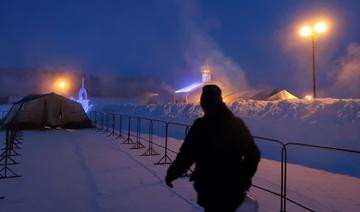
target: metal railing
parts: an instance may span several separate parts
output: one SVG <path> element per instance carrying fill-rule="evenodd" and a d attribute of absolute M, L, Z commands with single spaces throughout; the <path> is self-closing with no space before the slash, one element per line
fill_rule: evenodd
<path fill-rule="evenodd" d="M 90 114 L 90 118 L 93 122 L 98 132 L 109 133 L 109 136 L 114 135 L 118 139 L 123 139 L 123 144 L 132 144 L 132 149 L 146 148 L 146 151 L 140 155 L 145 156 L 160 155 L 154 148 L 154 146 L 164 149 L 160 159 L 155 165 L 171 164 L 172 160 L 168 153 L 177 154 L 178 152 L 169 148 L 168 144 L 170 135 L 169 135 L 171 127 L 178 127 L 175 137 L 182 139 L 186 136 L 191 126 L 190 125 L 143 117 L 116 113 L 91 111 Z M 256 143 L 262 143 L 273 144 L 278 147 L 280 159 L 280 192 L 274 191 L 268 188 L 252 184 L 253 187 L 277 196 L 280 198 L 280 211 L 287 211 L 287 203 L 291 203 L 307 211 L 314 211 L 313 209 L 297 201 L 290 198 L 287 193 L 288 159 L 288 147 L 302 147 L 327 150 L 336 151 L 353 154 L 360 156 L 360 151 L 333 147 L 290 142 L 284 142 L 280 140 L 258 136 L 253 136 Z M 162 144 L 155 143 L 153 140 L 154 133 L 154 124 L 158 124 L 157 134 L 164 138 L 164 143 Z M 147 148 L 142 142 L 143 141 L 148 142 Z M 142 134 L 147 134 L 148 138 L 142 137 Z M 145 125 L 149 128 L 145 131 L 143 130 Z M 127 127 L 124 127 L 124 121 L 127 122 Z M 136 137 L 136 143 L 131 139 Z M 147 125 L 142 124 L 147 121 Z M 135 124 L 137 128 L 133 128 Z M 126 135 L 124 135 L 124 131 L 126 131 Z M 137 134 L 133 134 L 134 130 Z M 160 133 L 161 129 L 163 133 Z"/>
<path fill-rule="evenodd" d="M 14 123 L 10 123 L 12 124 L 8 124 L 4 130 L 5 132 L 4 147 L 2 148 L 2 152 L 0 155 L 0 179 L 15 178 L 21 177 L 21 175 L 16 174 L 16 173 L 11 167 L 12 165 L 16 165 L 20 164 L 16 159 L 16 157 L 22 155 L 17 152 L 22 148 L 20 146 L 22 143 L 23 134 L 20 130 L 16 128 Z M 4 199 L 4 197 L 0 195 L 0 199 Z"/>

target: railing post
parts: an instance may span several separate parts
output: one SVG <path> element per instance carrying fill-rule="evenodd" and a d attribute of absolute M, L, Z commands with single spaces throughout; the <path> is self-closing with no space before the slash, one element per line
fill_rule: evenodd
<path fill-rule="evenodd" d="M 104 128 L 104 112 L 99 112 L 100 114 L 100 128 L 96 131 L 102 131 Z"/>
<path fill-rule="evenodd" d="M 139 117 L 137 117 L 137 128 L 136 137 L 136 141 L 135 145 L 130 149 L 136 149 L 145 148 L 145 147 L 141 142 L 141 118 Z"/>
<path fill-rule="evenodd" d="M 106 113 L 106 128 L 104 132 L 105 134 L 105 132 L 109 132 L 109 122 L 108 124 L 109 120 L 109 114 L 111 113 L 107 112 Z"/>
<path fill-rule="evenodd" d="M 21 177 L 21 175 L 18 175 L 7 166 L 11 165 L 20 164 L 10 157 L 13 156 L 19 155 L 13 148 L 13 144 L 15 141 L 16 132 L 12 125 L 6 128 L 5 148 L 3 153 L 1 156 L 0 162 L 3 161 L 4 161 L 3 167 L 0 171 L 0 179 L 7 178 L 12 178 Z M 17 153 L 14 155 L 11 153 L 13 152 Z M 13 163 L 9 163 L 10 160 Z"/>
<path fill-rule="evenodd" d="M 95 130 L 97 127 L 97 111 L 94 111 L 95 117 L 94 116 L 94 120 Z"/>
<path fill-rule="evenodd" d="M 287 200 L 285 200 L 284 191 L 284 178 L 285 180 L 284 171 L 284 160 L 285 154 L 286 148 L 285 150 L 285 145 L 282 144 L 281 155 L 281 180 L 280 184 L 281 188 L 281 192 L 280 197 L 281 195 L 280 208 L 280 212 L 285 212 L 284 206 L 284 202 Z"/>
<path fill-rule="evenodd" d="M 165 157 L 166 155 L 167 157 L 168 143 L 168 125 L 169 127 L 168 123 L 166 123 L 166 127 L 165 142 Z M 166 157 L 165 158 L 165 163 L 166 161 Z"/>
<path fill-rule="evenodd" d="M 112 127 L 112 130 L 110 134 L 107 136 L 111 136 L 115 135 L 115 114 L 114 113 L 110 113 L 112 116 L 112 121 L 111 125 L 112 123 L 111 129 Z"/>
<path fill-rule="evenodd" d="M 122 133 L 122 119 L 123 115 L 121 114 L 119 114 L 119 134 L 116 138 L 116 139 L 120 139 L 123 138 Z"/>
<path fill-rule="evenodd" d="M 283 147 L 283 148 L 284 165 L 283 166 L 284 169 L 283 174 L 283 202 L 282 211 L 285 212 L 286 212 L 287 198 L 287 149 L 285 144 Z"/>
<path fill-rule="evenodd" d="M 148 142 L 148 149 L 140 156 L 149 156 L 158 155 L 160 154 L 156 152 L 153 148 L 153 120 L 150 119 L 149 121 Z"/>
<path fill-rule="evenodd" d="M 131 138 L 131 116 L 127 116 L 128 118 L 128 127 L 127 138 L 121 143 L 126 144 L 134 144 L 134 142 Z"/>
<path fill-rule="evenodd" d="M 165 153 L 163 157 L 156 163 L 154 164 L 157 165 L 171 164 L 172 160 L 171 159 L 167 154 L 168 150 L 168 129 L 169 125 L 166 121 L 165 130 Z M 169 159 L 169 163 L 168 161 Z"/>

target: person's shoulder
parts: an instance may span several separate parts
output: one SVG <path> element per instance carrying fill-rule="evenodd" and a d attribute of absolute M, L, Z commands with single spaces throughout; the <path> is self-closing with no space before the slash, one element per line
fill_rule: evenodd
<path fill-rule="evenodd" d="M 201 117 L 199 118 L 198 118 L 194 121 L 193 126 L 196 125 L 200 125 L 204 123 L 204 119 L 205 118 Z"/>
<path fill-rule="evenodd" d="M 232 118 L 238 122 L 243 122 L 243 121 L 240 117 L 236 116 L 232 116 L 234 117 Z"/>
<path fill-rule="evenodd" d="M 241 126 L 246 126 L 244 122 L 240 117 L 234 116 L 233 115 L 233 120 L 235 124 L 236 122 L 236 125 Z"/>

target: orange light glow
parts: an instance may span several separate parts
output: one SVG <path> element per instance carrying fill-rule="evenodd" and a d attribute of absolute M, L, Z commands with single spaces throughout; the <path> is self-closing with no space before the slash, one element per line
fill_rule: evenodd
<path fill-rule="evenodd" d="M 317 33 L 321 33 L 326 32 L 327 28 L 327 24 L 324 22 L 320 22 L 316 23 L 314 27 L 314 31 Z"/>
<path fill-rule="evenodd" d="M 204 66 L 202 67 L 201 68 L 201 72 L 204 73 L 210 73 L 210 67 L 208 66 Z"/>
<path fill-rule="evenodd" d="M 233 102 L 232 98 L 228 97 L 224 97 L 223 100 L 224 103 L 229 103 Z"/>
<path fill-rule="evenodd" d="M 302 37 L 307 37 L 312 36 L 316 33 L 317 34 L 325 33 L 326 32 L 328 28 L 328 24 L 324 21 L 319 21 L 321 22 L 316 22 L 315 24 L 311 25 L 305 25 L 300 28 L 299 32 Z"/>
<path fill-rule="evenodd" d="M 304 99 L 307 100 L 312 100 L 313 99 L 312 95 L 305 95 Z"/>
<path fill-rule="evenodd" d="M 64 95 L 67 95 L 70 88 L 70 81 L 66 78 L 62 77 L 57 79 L 56 79 L 53 84 L 53 88 L 52 90 L 57 93 Z"/>
<path fill-rule="evenodd" d="M 58 86 L 60 89 L 64 89 L 66 87 L 66 83 L 62 81 L 63 82 L 59 82 L 58 85 Z"/>
<path fill-rule="evenodd" d="M 312 31 L 311 27 L 307 26 L 303 26 L 300 30 L 300 35 L 304 37 L 308 37 L 308 36 L 312 35 Z"/>

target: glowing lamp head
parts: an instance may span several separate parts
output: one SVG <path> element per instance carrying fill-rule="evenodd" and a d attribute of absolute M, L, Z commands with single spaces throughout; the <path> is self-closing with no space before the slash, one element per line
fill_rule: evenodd
<path fill-rule="evenodd" d="M 322 22 L 317 22 L 319 23 L 316 23 L 314 27 L 314 31 L 317 33 L 321 33 L 326 32 L 327 28 L 327 27 L 326 23 Z"/>
<path fill-rule="evenodd" d="M 66 83 L 62 81 L 58 83 L 58 87 L 61 89 L 64 89 L 66 87 Z"/>
<path fill-rule="evenodd" d="M 312 95 L 306 95 L 304 98 L 304 99 L 309 101 L 313 99 Z"/>
<path fill-rule="evenodd" d="M 204 66 L 203 68 L 202 66 L 201 72 L 204 73 L 210 73 L 210 68 L 208 66 Z"/>
<path fill-rule="evenodd" d="M 57 79 L 53 82 L 52 91 L 63 95 L 67 95 L 69 90 L 71 86 L 71 84 L 68 78 L 66 78 L 62 77 Z"/>
<path fill-rule="evenodd" d="M 303 37 L 308 37 L 312 35 L 312 31 L 311 27 L 307 26 L 303 26 L 300 30 L 300 35 Z"/>

